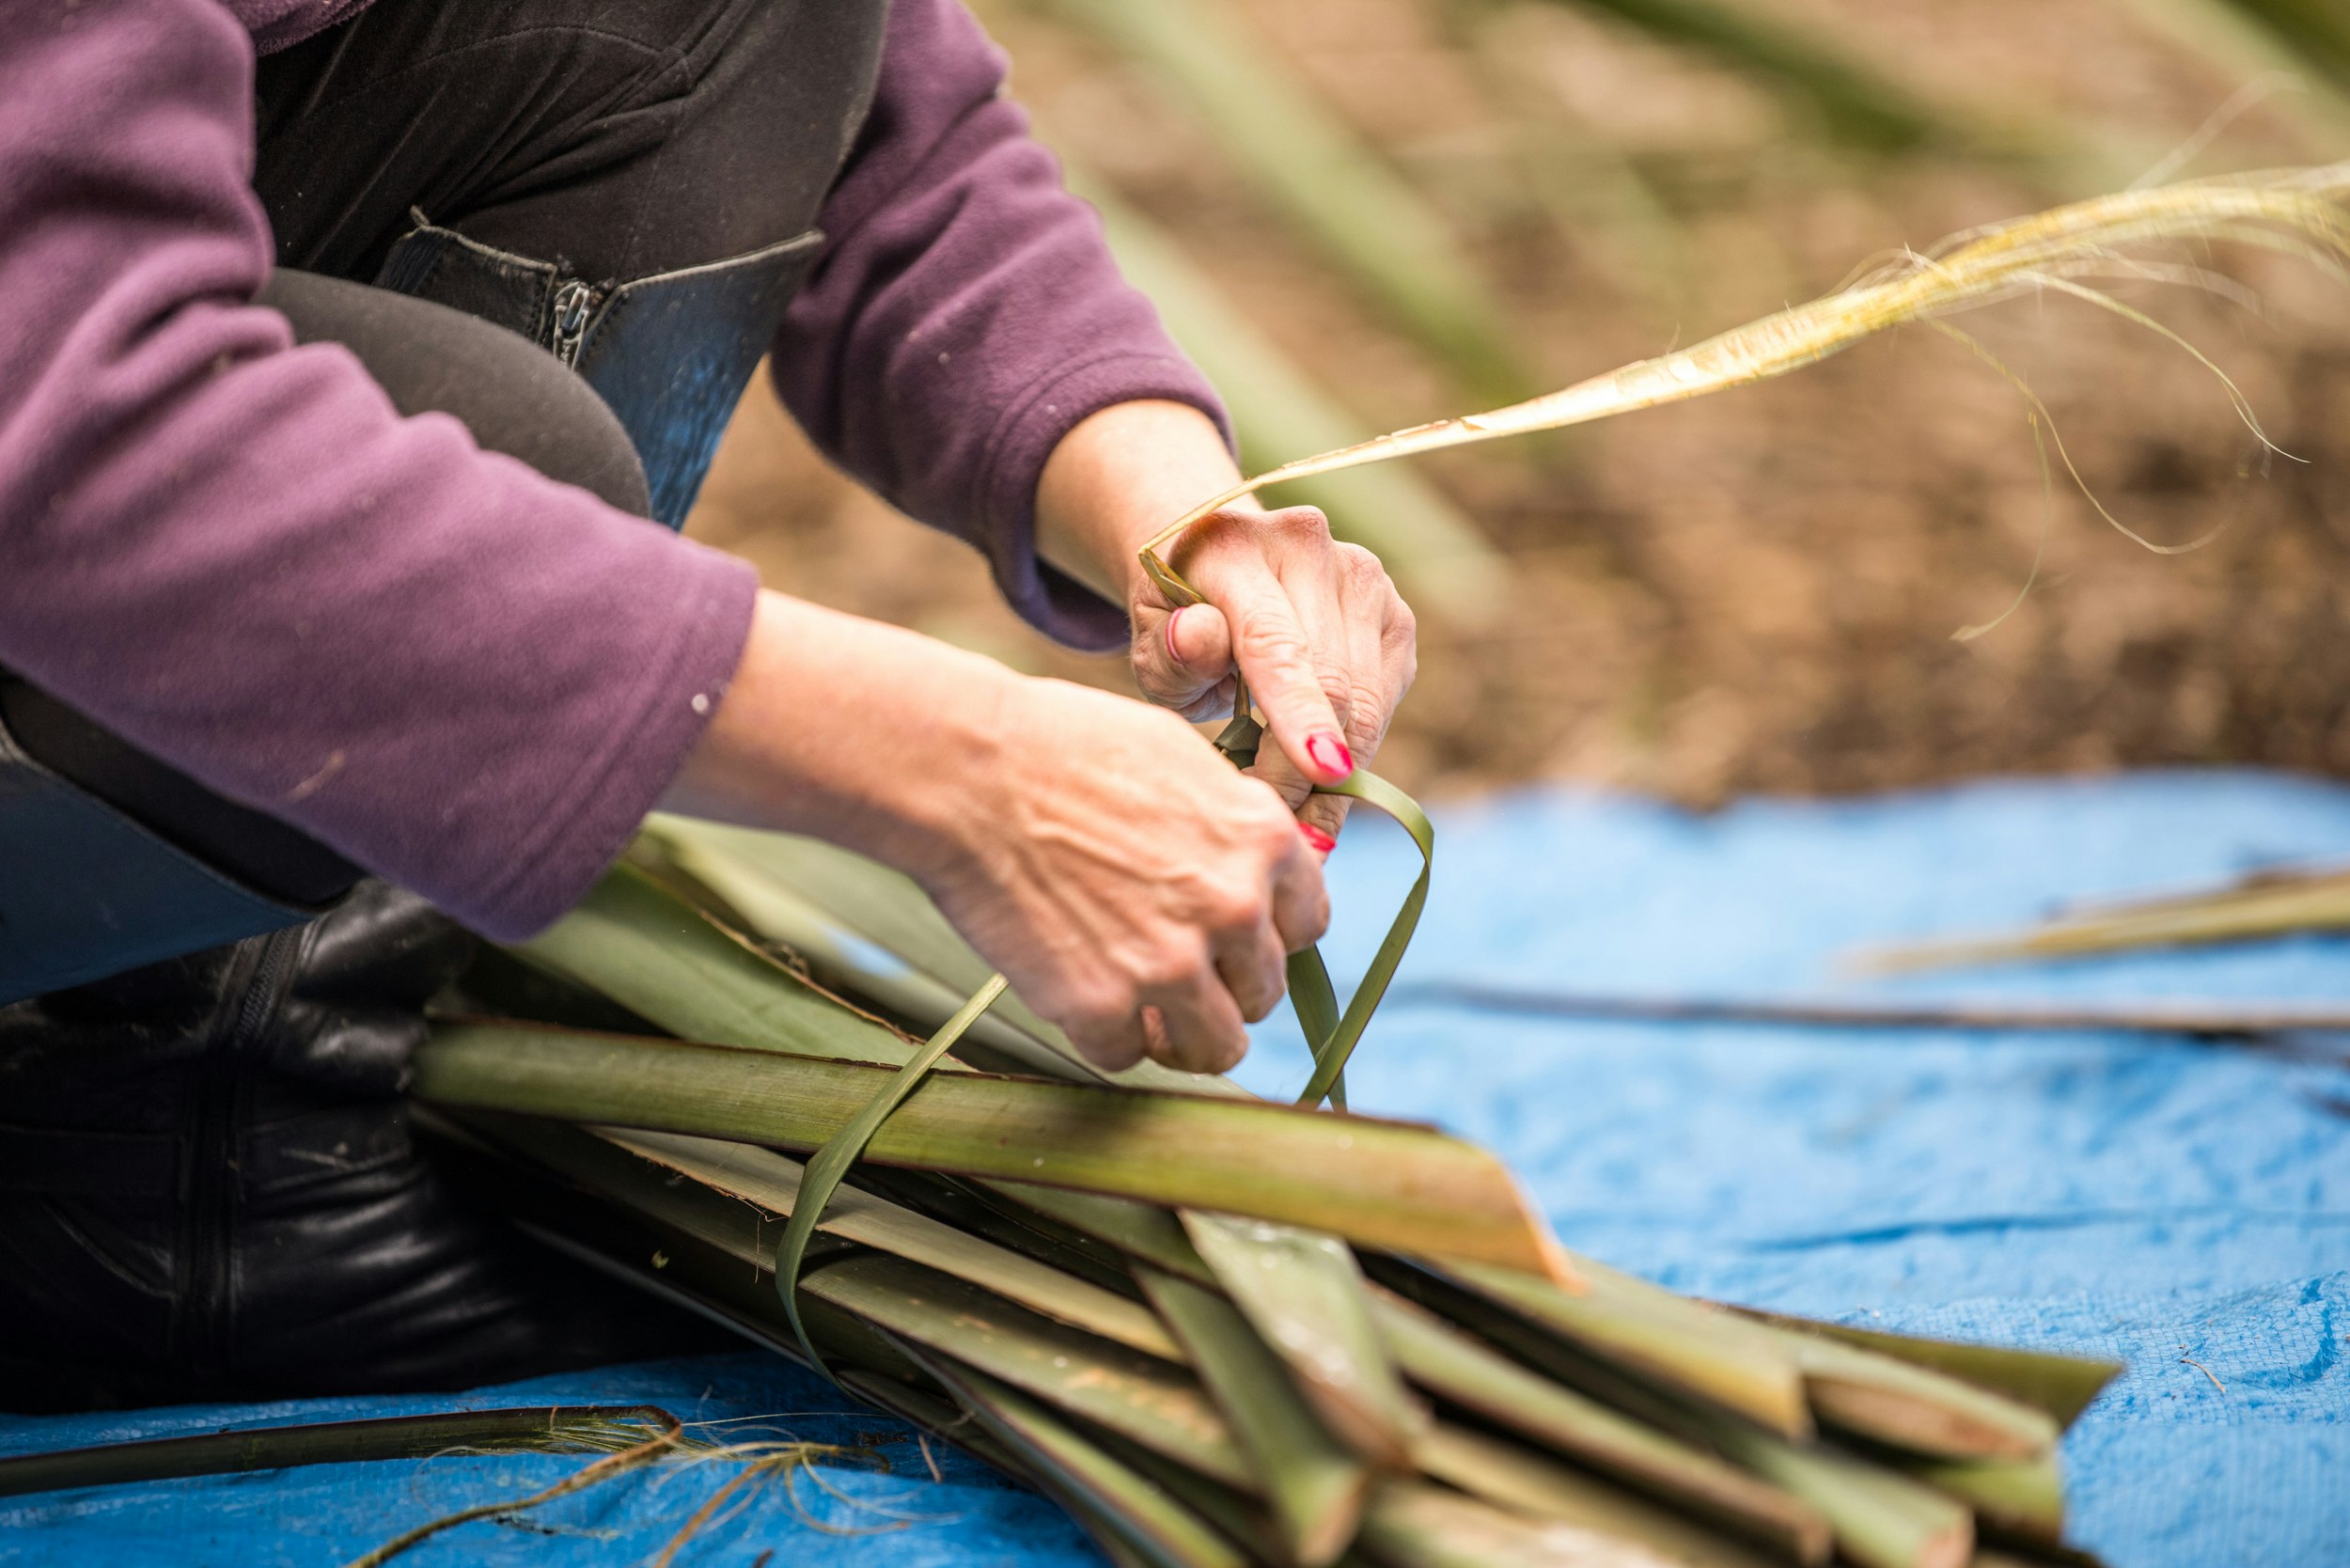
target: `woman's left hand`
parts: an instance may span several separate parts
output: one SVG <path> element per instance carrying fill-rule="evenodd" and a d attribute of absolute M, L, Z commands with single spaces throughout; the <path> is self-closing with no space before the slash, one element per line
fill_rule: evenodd
<path fill-rule="evenodd" d="M 1269 733 L 1254 772 L 1279 792 L 1308 825 L 1335 838 L 1350 803 L 1343 796 L 1309 795 L 1312 784 L 1339 782 L 1375 755 L 1416 671 L 1414 618 L 1376 557 L 1360 546 L 1334 541 L 1324 514 L 1310 506 L 1277 510 L 1229 509 L 1201 521 L 1185 535 L 1178 570 L 1204 602 L 1177 608 L 1145 577 L 1128 604 L 1135 625 L 1133 660 L 1138 685 L 1149 699 L 1202 721 L 1230 713 L 1237 666 Z"/>
<path fill-rule="evenodd" d="M 1055 452 L 1039 494 L 1040 538 L 1057 559 L 1120 585 L 1134 627 L 1133 666 L 1143 695 L 1198 722 L 1229 713 L 1236 667 L 1269 729 L 1254 772 L 1287 798 L 1312 837 L 1335 838 L 1349 804 L 1343 797 L 1309 795 L 1312 785 L 1338 782 L 1373 757 L 1416 672 L 1415 618 L 1375 557 L 1359 546 L 1335 541 L 1324 514 L 1310 506 L 1266 510 L 1244 503 L 1195 524 L 1166 554 L 1203 603 L 1175 606 L 1138 566 L 1139 544 L 1203 497 L 1229 488 L 1240 478 L 1213 425 L 1195 409 L 1173 403 L 1130 403 L 1104 410 L 1076 427 Z"/>

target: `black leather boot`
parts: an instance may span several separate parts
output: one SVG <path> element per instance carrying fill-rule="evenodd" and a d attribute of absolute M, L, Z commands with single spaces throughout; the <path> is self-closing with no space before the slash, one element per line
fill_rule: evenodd
<path fill-rule="evenodd" d="M 422 1006 L 466 964 L 474 941 L 411 894 L 368 881 L 332 913 L 315 921 L 0 1010 L 0 1408 L 25 1411 L 207 1400 L 457 1388 L 632 1356 L 676 1354 L 724 1344 L 713 1331 L 527 1243 L 463 1198 L 414 1145 L 401 1092 L 408 1059 L 425 1028 Z"/>

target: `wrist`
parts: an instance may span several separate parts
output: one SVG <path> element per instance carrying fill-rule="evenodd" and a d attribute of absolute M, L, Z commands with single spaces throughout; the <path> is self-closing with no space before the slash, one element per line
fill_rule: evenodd
<path fill-rule="evenodd" d="M 1214 421 L 1192 405 L 1165 401 L 1136 401 L 1100 410 L 1071 430 L 1049 458 L 1039 483 L 1036 507 L 1037 546 L 1042 557 L 1122 606 L 1156 601 L 1156 591 L 1138 564 L 1138 551 L 1153 535 L 1192 508 L 1238 483 L 1241 476 Z"/>

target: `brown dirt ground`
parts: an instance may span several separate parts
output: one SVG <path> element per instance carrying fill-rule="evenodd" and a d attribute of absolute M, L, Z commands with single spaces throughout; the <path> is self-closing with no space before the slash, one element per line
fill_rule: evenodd
<path fill-rule="evenodd" d="M 1562 436 L 1449 455 L 1427 469 L 1511 557 L 1514 590 L 1483 625 L 1424 623 L 1420 678 L 1381 765 L 1409 789 L 1443 793 L 1528 778 L 1575 778 L 1709 803 L 1741 792 L 1850 792 L 1971 775 L 2232 760 L 2350 773 L 2350 294 L 2290 263 L 2223 257 L 2270 300 L 2267 321 L 2217 301 L 2148 290 L 2137 295 L 2228 368 L 2294 462 L 2265 461 L 2213 381 L 2174 347 L 2075 302 L 2014 303 L 1968 324 L 2044 397 L 2080 471 L 2117 515 L 2154 541 L 2215 540 L 2186 556 L 2154 555 L 2119 535 L 2061 482 L 2048 503 L 2017 394 L 1956 344 L 1913 328 L 1781 382 Z M 1828 150 L 1785 107 L 1737 76 L 1549 3 L 1449 11 L 1434 0 L 1250 0 L 1251 23 L 1456 218 L 1541 372 L 1560 384 L 1831 289 L 1864 256 L 2076 195 L 1959 161 L 1877 163 Z M 985 12 L 1016 58 L 1014 88 L 1047 126 L 1169 227 L 1258 323 L 1379 429 L 1467 410 L 1465 392 L 1379 318 L 1223 165 L 1177 104 L 1083 37 L 1007 4 Z M 1001 608 L 975 555 L 899 517 L 822 465 L 760 386 L 739 415 L 691 529 L 756 561 L 773 586 L 985 650 L 1022 668 L 1123 687 L 1123 664 L 1057 651 Z M 1928 88 L 1979 103 L 2025 104 L 2146 163 L 2185 137 L 2235 87 L 2232 73 L 2147 27 L 2124 0 L 1776 0 Z M 1595 127 L 1660 196 L 1679 234 L 1677 290 L 1621 232 L 1541 199 L 1526 149 L 1588 145 Z M 2319 161 L 2341 151 L 2280 100 L 2238 122 L 2196 170 Z M 2045 559 L 2023 604 L 1987 635 L 1963 643 L 1951 632 L 1997 617 L 2024 586 L 2044 529 Z"/>

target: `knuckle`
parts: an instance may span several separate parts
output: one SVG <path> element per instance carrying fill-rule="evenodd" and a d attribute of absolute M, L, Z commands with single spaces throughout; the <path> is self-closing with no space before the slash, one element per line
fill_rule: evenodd
<path fill-rule="evenodd" d="M 1249 928 L 1263 917 L 1266 904 L 1265 893 L 1259 880 L 1235 878 L 1213 888 L 1204 903 L 1203 914 L 1208 923 L 1220 933 Z"/>
<path fill-rule="evenodd" d="M 1115 1042 L 1122 1037 L 1130 1011 L 1096 1003 L 1072 1003 L 1063 1007 L 1057 1021 L 1073 1037 L 1098 1043 Z"/>
<path fill-rule="evenodd" d="M 1090 1037 L 1072 1030 L 1070 1035 L 1083 1056 L 1099 1067 L 1113 1071 L 1120 1071 L 1136 1065 L 1148 1054 L 1145 1041 L 1129 1031 Z"/>
<path fill-rule="evenodd" d="M 1358 586 L 1382 588 L 1391 593 L 1393 589 L 1389 576 L 1379 557 L 1367 548 L 1354 543 L 1340 542 L 1335 546 L 1340 568 L 1349 582 Z"/>
<path fill-rule="evenodd" d="M 1138 959 L 1134 975 L 1138 994 L 1145 996 L 1179 991 L 1197 984 L 1207 966 L 1204 949 L 1195 949 L 1182 944 L 1170 943 L 1158 948 Z"/>
<path fill-rule="evenodd" d="M 1065 1027 L 1098 1037 L 1116 1036 L 1132 1021 L 1140 1004 L 1135 990 L 1113 970 L 1104 970 L 1064 988 L 1059 1020 Z"/>
<path fill-rule="evenodd" d="M 1308 943 L 1319 942 L 1329 929 L 1331 913 L 1328 896 L 1324 893 L 1318 896 L 1307 914 L 1305 935 Z"/>
<path fill-rule="evenodd" d="M 1331 537 L 1327 516 L 1320 508 L 1302 505 L 1282 509 L 1272 516 L 1274 523 L 1287 532 L 1310 540 L 1329 541 Z"/>
<path fill-rule="evenodd" d="M 1279 988 L 1275 980 L 1279 968 L 1271 964 L 1263 954 L 1256 953 L 1234 966 L 1229 978 L 1229 989 L 1246 1022 L 1259 1022 L 1278 999 Z"/>
<path fill-rule="evenodd" d="M 1270 852 L 1277 856 L 1287 851 L 1295 830 L 1295 821 L 1291 808 L 1275 791 L 1252 791 L 1249 808 L 1241 821 L 1252 845 L 1261 852 Z"/>

